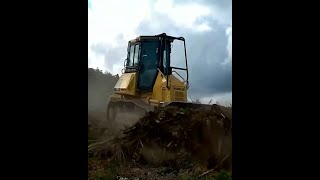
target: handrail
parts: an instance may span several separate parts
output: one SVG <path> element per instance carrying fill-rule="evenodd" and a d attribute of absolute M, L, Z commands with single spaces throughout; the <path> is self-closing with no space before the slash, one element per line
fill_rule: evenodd
<path fill-rule="evenodd" d="M 173 39 L 173 40 L 175 39 L 183 41 L 184 45 L 184 50 L 185 58 L 186 68 L 172 67 L 168 67 L 174 69 L 185 70 L 187 73 L 187 80 L 185 81 L 186 83 L 187 90 L 189 87 L 189 83 L 188 76 L 189 78 L 188 68 L 187 59 L 186 46 L 185 39 L 182 37 L 176 37 L 168 36 L 164 33 L 157 36 L 164 36 L 164 41 L 166 42 L 166 38 L 168 37 L 169 39 Z M 168 83 L 168 74 L 167 77 L 167 88 L 169 88 Z M 166 47 L 166 43 L 165 44 Z M 170 63 L 171 65 L 171 62 Z"/>
<path fill-rule="evenodd" d="M 177 71 L 171 71 L 174 72 L 183 80 L 183 83 L 187 82 L 186 81 Z"/>

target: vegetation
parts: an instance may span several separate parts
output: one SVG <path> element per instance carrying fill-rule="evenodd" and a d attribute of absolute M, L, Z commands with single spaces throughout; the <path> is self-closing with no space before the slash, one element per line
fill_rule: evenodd
<path fill-rule="evenodd" d="M 119 76 L 117 75 L 113 75 L 107 72 L 103 73 L 102 71 L 98 69 L 88 68 L 88 110 L 90 115 L 90 111 L 96 112 L 100 112 L 105 110 L 107 103 L 108 97 L 112 92 L 115 85 L 119 78 Z"/>

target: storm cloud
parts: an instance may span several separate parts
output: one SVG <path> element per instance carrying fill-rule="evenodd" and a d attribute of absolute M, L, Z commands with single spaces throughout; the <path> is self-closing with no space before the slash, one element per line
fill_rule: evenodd
<path fill-rule="evenodd" d="M 153 35 L 165 32 L 169 35 L 176 36 L 183 36 L 186 40 L 188 63 L 190 87 L 189 92 L 193 97 L 202 97 L 217 94 L 230 93 L 232 89 L 232 29 L 231 24 L 226 23 L 224 24 L 220 22 L 227 22 L 227 20 L 223 21 L 218 19 L 224 17 L 206 17 L 206 16 L 196 19 L 195 23 L 198 24 L 206 23 L 211 30 L 196 32 L 189 29 L 178 26 L 168 15 L 155 12 L 152 16 L 151 20 L 142 22 L 136 30 L 136 34 L 147 35 Z M 175 64 L 180 64 L 180 66 L 184 66 L 184 54 L 182 53 L 172 57 L 172 62 Z M 228 9 L 227 3 L 223 3 L 223 8 Z"/>

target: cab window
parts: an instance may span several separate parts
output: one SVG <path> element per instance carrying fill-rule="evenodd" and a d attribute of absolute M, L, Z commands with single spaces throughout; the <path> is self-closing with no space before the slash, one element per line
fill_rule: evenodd
<path fill-rule="evenodd" d="M 136 46 L 135 44 L 134 57 L 134 66 L 137 66 L 139 63 L 139 52 L 140 48 L 139 50 L 139 44 L 137 44 Z"/>
<path fill-rule="evenodd" d="M 130 50 L 130 57 L 128 62 L 128 66 L 133 66 L 133 62 L 134 52 L 134 45 L 131 45 Z"/>

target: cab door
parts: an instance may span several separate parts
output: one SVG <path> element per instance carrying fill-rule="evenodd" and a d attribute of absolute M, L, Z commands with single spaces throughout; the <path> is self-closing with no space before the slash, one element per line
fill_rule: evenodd
<path fill-rule="evenodd" d="M 157 68 L 158 68 L 159 56 L 159 41 L 146 41 L 141 43 L 140 65 L 140 66 L 138 78 L 138 89 L 143 90 L 151 91 L 155 82 L 158 71 Z"/>

